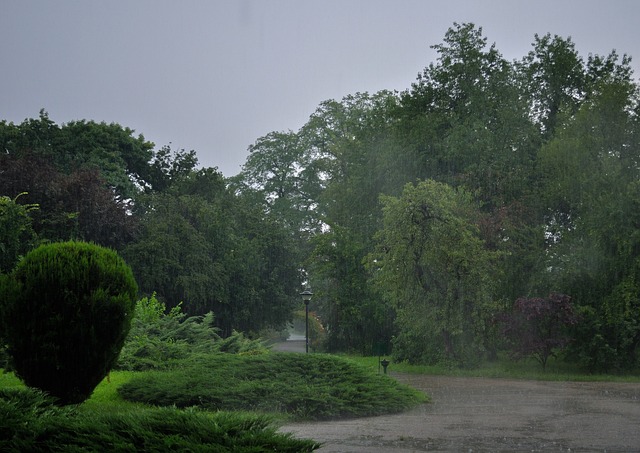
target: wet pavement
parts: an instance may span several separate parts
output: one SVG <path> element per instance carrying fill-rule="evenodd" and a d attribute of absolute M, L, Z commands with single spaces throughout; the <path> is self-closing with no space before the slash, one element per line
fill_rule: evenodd
<path fill-rule="evenodd" d="M 304 337 L 301 339 L 290 339 L 286 341 L 276 343 L 272 345 L 272 350 L 280 352 L 294 352 L 305 353 L 305 341 Z"/>
<path fill-rule="evenodd" d="M 575 452 L 640 452 L 640 383 L 600 383 L 552 382 L 478 378 L 461 378 L 391 373 L 397 379 L 430 395 L 432 401 L 401 414 L 337 421 L 287 424 L 280 431 L 293 433 L 297 437 L 310 438 L 324 443 L 319 452 L 368 452 L 372 453 L 393 452 L 536 452 L 540 451 Z"/>

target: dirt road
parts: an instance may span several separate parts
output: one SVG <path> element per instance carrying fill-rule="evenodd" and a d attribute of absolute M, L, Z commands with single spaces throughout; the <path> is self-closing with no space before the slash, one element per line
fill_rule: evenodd
<path fill-rule="evenodd" d="M 401 414 L 339 421 L 291 424 L 281 427 L 282 431 L 294 433 L 296 437 L 312 438 L 325 444 L 319 452 L 368 452 L 372 453 L 393 452 L 534 452 L 545 451 L 568 452 L 640 452 L 640 384 L 610 383 L 566 383 L 479 378 L 456 378 L 436 376 L 392 374 L 397 379 L 429 394 L 433 401 Z"/>

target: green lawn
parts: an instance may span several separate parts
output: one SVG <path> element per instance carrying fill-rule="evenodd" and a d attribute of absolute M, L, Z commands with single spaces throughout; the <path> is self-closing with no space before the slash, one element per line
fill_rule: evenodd
<path fill-rule="evenodd" d="M 501 358 L 493 362 L 484 362 L 480 367 L 473 369 L 463 369 L 446 367 L 441 365 L 413 365 L 402 362 L 398 363 L 391 361 L 387 369 L 389 373 L 398 372 L 407 373 L 441 375 L 478 377 L 524 379 L 557 381 L 600 381 L 623 382 L 640 382 L 640 371 L 635 373 L 622 375 L 610 374 L 587 374 L 572 365 L 550 357 L 545 372 L 538 363 L 533 360 L 522 360 L 515 362 L 506 358 Z M 349 355 L 349 359 L 366 367 L 370 370 L 377 372 L 379 365 L 379 357 L 362 357 Z"/>

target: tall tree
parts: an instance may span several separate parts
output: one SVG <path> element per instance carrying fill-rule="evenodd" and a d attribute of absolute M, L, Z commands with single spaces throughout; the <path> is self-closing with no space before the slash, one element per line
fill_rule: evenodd
<path fill-rule="evenodd" d="M 49 119 L 48 114 L 42 110 L 38 119 L 28 119 L 18 125 L 4 121 L 0 123 L 0 142 L 4 147 L 5 153 L 20 156 L 26 152 L 37 156 L 50 163 L 59 171 L 67 174 L 77 170 L 99 170 L 107 184 L 113 187 L 116 195 L 125 198 L 131 198 L 136 192 L 135 184 L 146 181 L 149 177 L 149 162 L 153 154 L 153 143 L 147 142 L 142 135 L 135 137 L 133 130 L 116 124 L 98 123 L 91 121 L 74 121 L 59 126 Z"/>
<path fill-rule="evenodd" d="M 321 178 L 314 169 L 306 153 L 307 144 L 302 133 L 286 132 L 273 132 L 257 139 L 255 143 L 249 147 L 249 155 L 240 174 L 230 180 L 232 189 L 246 197 L 253 195 L 263 207 L 264 211 L 297 234 L 301 231 L 313 232 L 319 229 L 318 215 L 315 211 L 318 197 L 323 185 Z"/>
<path fill-rule="evenodd" d="M 460 365 L 467 366 L 478 360 L 486 345 L 489 317 L 492 312 L 493 296 L 492 280 L 494 276 L 492 264 L 496 254 L 487 250 L 475 226 L 479 213 L 468 193 L 437 182 L 429 180 L 405 186 L 402 197 L 384 197 L 384 226 L 379 235 L 379 252 L 371 257 L 371 262 L 376 279 L 398 310 L 398 335 L 394 344 L 394 354 L 400 359 L 432 363 L 444 360 L 451 360 Z"/>
<path fill-rule="evenodd" d="M 557 35 L 553 37 L 549 34 L 542 36 L 536 34 L 532 49 L 521 61 L 520 72 L 524 77 L 523 90 L 530 101 L 532 119 L 536 122 L 546 139 L 551 138 L 564 117 L 574 114 L 585 96 L 585 80 L 584 61 L 579 55 L 571 38 L 565 39 Z"/>
<path fill-rule="evenodd" d="M 381 162 L 389 162 L 388 134 L 392 123 L 391 108 L 398 103 L 394 93 L 383 91 L 373 95 L 358 93 L 338 101 L 324 101 L 303 128 L 302 133 L 307 136 L 310 147 L 307 152 L 316 159 L 316 168 L 320 170 L 326 186 L 318 198 L 318 213 L 324 225 L 323 231 L 311 240 L 314 247 L 308 267 L 317 296 L 313 298 L 318 313 L 328 326 L 327 341 L 330 350 L 351 349 L 370 354 L 376 344 L 388 342 L 393 332 L 393 311 L 368 283 L 368 273 L 363 260 L 374 249 L 373 236 L 379 227 L 381 214 L 378 194 L 384 190 L 394 190 L 391 180 L 395 179 L 395 171 L 382 167 Z"/>
<path fill-rule="evenodd" d="M 597 89 L 560 133 L 541 150 L 540 157 L 541 170 L 546 174 L 544 195 L 548 209 L 547 219 L 550 244 L 548 268 L 552 270 L 550 277 L 558 289 L 571 295 L 578 306 L 586 315 L 586 325 L 591 329 L 580 334 L 583 341 L 577 343 L 574 352 L 588 368 L 610 368 L 634 366 L 639 361 L 640 329 L 636 314 L 640 306 L 637 280 L 640 250 L 638 204 L 639 194 L 637 161 L 640 151 L 638 139 L 638 89 L 630 80 L 626 81 L 604 78 L 600 82 Z"/>
<path fill-rule="evenodd" d="M 174 307 L 182 302 L 184 311 L 190 315 L 201 315 L 211 311 L 215 314 L 215 321 L 225 337 L 234 331 L 256 332 L 267 327 L 281 328 L 290 319 L 300 278 L 296 261 L 293 257 L 289 237 L 281 225 L 272 222 L 257 208 L 228 191 L 223 176 L 214 169 L 206 168 L 183 175 L 164 192 L 148 194 L 145 200 L 146 211 L 142 223 L 142 230 L 136 242 L 131 244 L 122 253 L 133 268 L 142 291 L 149 294 L 156 292 L 168 307 Z"/>
<path fill-rule="evenodd" d="M 539 142 L 539 133 L 530 118 L 528 101 L 522 95 L 517 68 L 505 60 L 494 45 L 489 45 L 480 28 L 470 23 L 456 24 L 447 31 L 443 43 L 432 46 L 438 53 L 438 59 L 424 70 L 410 89 L 401 94 L 401 103 L 395 114 L 398 119 L 395 129 L 397 140 L 415 156 L 416 178 L 435 180 L 466 189 L 480 201 L 482 210 L 488 214 L 482 224 L 482 233 L 489 246 L 507 253 L 503 261 L 504 278 L 500 280 L 505 303 L 527 292 L 542 265 L 544 238 L 543 220 L 539 212 L 535 160 Z"/>
<path fill-rule="evenodd" d="M 3 173 L 0 182 L 0 193 L 10 197 L 15 197 L 21 193 L 25 193 L 20 198 L 27 204 L 37 204 L 40 208 L 32 213 L 33 229 L 41 239 L 52 241 L 77 240 L 91 241 L 104 246 L 120 249 L 134 238 L 136 227 L 136 218 L 130 215 L 130 201 L 114 195 L 114 191 L 105 181 L 97 169 L 76 169 L 67 174 L 56 169 L 47 158 L 24 152 L 17 155 L 12 153 L 0 155 L 0 167 Z"/>
<path fill-rule="evenodd" d="M 173 184 L 177 183 L 188 176 L 195 170 L 198 165 L 198 160 L 195 151 L 192 150 L 188 152 L 183 149 L 172 149 L 170 145 L 165 145 L 159 150 L 154 152 L 149 167 L 149 176 L 145 182 L 144 188 L 146 192 L 152 191 L 157 192 L 167 191 Z"/>

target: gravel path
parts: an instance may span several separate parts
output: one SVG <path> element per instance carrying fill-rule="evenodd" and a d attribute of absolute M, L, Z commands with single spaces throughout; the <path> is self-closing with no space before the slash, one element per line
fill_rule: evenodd
<path fill-rule="evenodd" d="M 339 421 L 288 424 L 280 430 L 293 433 L 297 437 L 311 438 L 324 443 L 319 452 L 368 452 L 372 453 L 393 452 L 531 452 L 546 451 L 569 452 L 640 452 L 640 384 L 612 383 L 567 383 L 477 378 L 460 378 L 390 373 L 399 380 L 431 395 L 431 402 L 401 414 Z"/>

